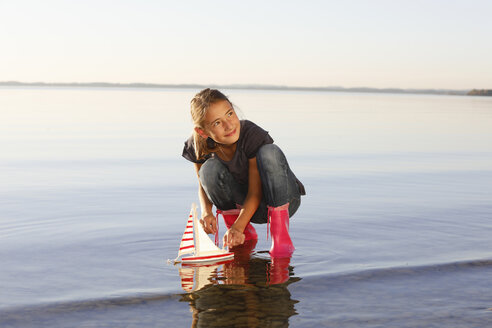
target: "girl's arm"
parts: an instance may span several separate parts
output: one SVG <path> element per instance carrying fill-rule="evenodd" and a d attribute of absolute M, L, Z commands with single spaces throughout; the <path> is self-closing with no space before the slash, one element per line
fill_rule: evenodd
<path fill-rule="evenodd" d="M 224 236 L 224 245 L 229 246 L 234 246 L 242 244 L 244 241 L 244 236 L 243 232 L 259 205 L 262 197 L 262 191 L 260 175 L 257 166 L 256 157 L 249 160 L 249 169 L 248 192 L 242 208 L 238 217 L 234 223 Z"/>
<path fill-rule="evenodd" d="M 212 204 L 209 200 L 198 178 L 198 193 L 200 203 L 201 211 L 201 217 L 200 221 L 206 233 L 216 233 L 217 229 L 216 223 L 216 219 L 213 214 L 212 208 Z M 202 164 L 195 163 L 195 169 L 198 177 L 198 173 L 200 169 Z"/>

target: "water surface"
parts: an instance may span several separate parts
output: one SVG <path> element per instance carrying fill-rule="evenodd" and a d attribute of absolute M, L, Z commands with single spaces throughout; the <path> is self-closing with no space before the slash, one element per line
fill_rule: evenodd
<path fill-rule="evenodd" d="M 269 248 L 265 226 L 256 226 L 260 237 L 254 253 L 215 267 L 191 270 L 195 285 L 197 274 L 203 278 L 193 293 L 182 289 L 183 270 L 166 262 L 175 257 L 191 203 L 196 201 L 196 179 L 191 165 L 180 157 L 182 145 L 192 129 L 188 114 L 188 102 L 197 90 L 62 88 L 5 88 L 0 89 L 0 282 L 0 325 L 7 327 L 89 327 L 220 326 L 227 322 L 229 326 L 354 327 L 434 327 L 484 327 L 492 323 L 492 108 L 491 98 L 448 96 L 225 90 L 244 115 L 267 130 L 286 154 L 296 175 L 304 182 L 308 193 L 290 225 L 296 251 L 288 263 L 273 263 L 266 252 Z"/>

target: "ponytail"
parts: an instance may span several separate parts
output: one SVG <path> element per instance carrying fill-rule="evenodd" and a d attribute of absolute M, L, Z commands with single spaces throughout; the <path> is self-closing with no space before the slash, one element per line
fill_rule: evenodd
<path fill-rule="evenodd" d="M 193 144 L 195 151 L 195 155 L 198 161 L 199 160 L 204 159 L 204 157 L 214 151 L 215 147 L 209 147 L 211 146 L 207 143 L 207 139 L 206 139 L 201 136 L 195 131 L 193 131 Z"/>

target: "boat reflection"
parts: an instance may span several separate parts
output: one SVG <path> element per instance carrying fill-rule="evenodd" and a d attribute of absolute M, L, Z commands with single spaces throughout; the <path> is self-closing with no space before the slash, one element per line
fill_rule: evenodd
<path fill-rule="evenodd" d="M 251 255 L 257 241 L 250 241 L 231 250 L 235 253 L 233 260 L 205 265 L 183 265 L 179 270 L 181 278 L 182 287 L 187 293 L 182 296 L 181 301 L 189 303 L 192 314 L 192 327 L 288 327 L 289 318 L 297 313 L 294 306 L 298 301 L 292 299 L 287 286 L 301 279 L 293 276 L 293 268 L 290 264 L 290 258 L 274 259 L 264 258 L 257 254 Z"/>

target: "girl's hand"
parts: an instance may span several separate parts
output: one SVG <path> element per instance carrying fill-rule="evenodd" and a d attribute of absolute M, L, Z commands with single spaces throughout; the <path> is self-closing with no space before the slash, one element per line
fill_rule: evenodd
<path fill-rule="evenodd" d="M 205 232 L 208 234 L 215 234 L 217 230 L 217 225 L 216 218 L 212 215 L 214 214 L 209 214 L 205 216 L 200 220 Z"/>
<path fill-rule="evenodd" d="M 245 237 L 244 233 L 237 229 L 233 225 L 225 234 L 223 238 L 223 245 L 228 247 L 232 247 L 243 244 L 245 239 Z"/>

